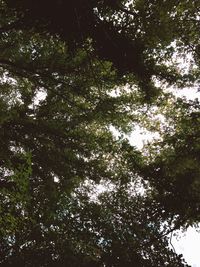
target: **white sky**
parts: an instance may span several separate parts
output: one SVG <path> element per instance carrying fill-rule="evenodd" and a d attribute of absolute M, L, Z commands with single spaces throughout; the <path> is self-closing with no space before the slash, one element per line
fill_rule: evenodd
<path fill-rule="evenodd" d="M 188 264 L 189 264 L 193 267 L 200 267 L 200 233 L 199 233 L 193 228 L 191 227 L 190 226 L 185 234 L 180 232 L 179 233 L 180 236 L 177 240 L 176 237 L 174 237 L 172 239 L 172 243 L 174 247 L 176 252 L 180 254 L 183 254 L 183 256 Z"/>

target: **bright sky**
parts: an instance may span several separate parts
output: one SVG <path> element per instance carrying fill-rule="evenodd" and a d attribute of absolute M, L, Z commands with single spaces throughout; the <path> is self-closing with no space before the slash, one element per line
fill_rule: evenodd
<path fill-rule="evenodd" d="M 200 233 L 197 232 L 194 228 L 190 227 L 185 234 L 180 232 L 179 231 L 180 236 L 177 240 L 176 237 L 173 237 L 172 239 L 172 243 L 175 249 L 178 254 L 183 254 L 184 257 L 187 263 L 191 265 L 193 267 L 200 267 Z"/>

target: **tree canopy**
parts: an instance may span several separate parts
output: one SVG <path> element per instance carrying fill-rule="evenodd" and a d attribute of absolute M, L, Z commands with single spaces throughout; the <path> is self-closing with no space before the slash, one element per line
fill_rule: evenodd
<path fill-rule="evenodd" d="M 41 266 L 108 267 L 135 266 L 139 267 L 178 266 L 188 266 L 181 255 L 177 255 L 171 243 L 171 238 L 175 230 L 182 229 L 199 224 L 200 219 L 199 116 L 200 105 L 198 99 L 192 101 L 174 96 L 169 90 L 190 88 L 191 92 L 198 88 L 200 55 L 199 50 L 199 17 L 200 5 L 199 1 L 176 1 L 152 0 L 120 1 L 105 0 L 59 1 L 1 0 L 0 5 L 0 108 L 0 252 L 0 266 Z M 141 149 L 131 145 L 127 137 L 137 127 L 160 135 Z"/>

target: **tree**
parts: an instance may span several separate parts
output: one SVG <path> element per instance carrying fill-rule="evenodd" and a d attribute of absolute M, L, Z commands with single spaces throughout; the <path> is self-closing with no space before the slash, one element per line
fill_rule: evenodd
<path fill-rule="evenodd" d="M 149 181 L 151 185 L 155 188 L 154 196 L 157 201 L 164 209 L 168 217 L 170 213 L 176 222 L 178 228 L 181 225 L 196 225 L 199 221 L 199 210 L 200 206 L 199 191 L 199 180 L 200 176 L 199 163 L 199 147 L 198 143 L 199 137 L 199 100 L 188 101 L 178 98 L 175 103 L 174 100 L 164 111 L 167 122 L 162 130 L 162 140 L 155 141 L 151 149 L 151 157 L 153 158 L 150 164 L 141 171 L 144 179 Z"/>
<path fill-rule="evenodd" d="M 60 198 L 57 209 L 50 223 L 41 219 L 36 223 L 33 213 L 29 218 L 32 221 L 27 221 L 23 224 L 24 230 L 18 228 L 14 238 L 10 242 L 10 246 L 6 245 L 5 239 L 1 250 L 5 253 L 4 260 L 6 266 L 22 265 L 35 266 L 100 266 L 186 266 L 181 257 L 175 254 L 168 246 L 167 238 L 164 234 L 169 233 L 169 224 L 163 228 L 163 224 L 159 217 L 155 215 L 155 208 L 153 203 L 149 203 L 148 199 L 140 195 L 130 195 L 130 188 L 118 186 L 110 193 L 103 193 L 95 200 L 91 201 L 88 195 L 88 190 L 95 189 L 93 184 L 91 189 L 82 187 L 75 191 L 73 195 L 64 195 Z"/>
<path fill-rule="evenodd" d="M 5 9 L 13 10 L 13 16 L 10 18 L 10 22 L 7 18 L 2 27 L 2 33 L 9 30 L 32 29 L 37 32 L 46 32 L 50 34 L 58 35 L 69 44 L 69 48 L 73 52 L 76 48 L 82 46 L 88 38 L 92 43 L 95 53 L 98 58 L 112 62 L 118 71 L 119 76 L 131 73 L 144 92 L 149 96 L 156 94 L 154 79 L 167 81 L 172 84 L 177 82 L 182 83 L 186 79 L 190 79 L 185 74 L 183 78 L 172 63 L 170 67 L 165 61 L 170 61 L 175 49 L 173 42 L 176 42 L 176 47 L 184 53 L 191 50 L 196 56 L 198 53 L 198 42 L 199 38 L 198 31 L 198 15 L 199 5 L 198 1 L 154 1 L 150 0 L 145 2 L 141 0 L 131 2 L 127 1 L 93 1 L 89 0 L 77 1 L 70 3 L 62 1 L 52 1 L 50 5 L 48 1 L 37 2 L 27 1 L 11 1 L 7 0 L 5 3 Z"/>
<path fill-rule="evenodd" d="M 1 1 L 0 78 L 0 139 L 1 145 L 0 158 L 1 166 L 0 193 L 1 203 L 0 210 L 2 217 L 0 222 L 2 266 L 73 266 L 77 267 L 96 266 L 100 267 L 123 266 L 187 266 L 183 261 L 169 246 L 170 236 L 174 230 L 199 222 L 199 208 L 198 123 L 199 104 L 180 100 L 174 103 L 164 88 L 173 85 L 179 87 L 192 85 L 199 80 L 198 26 L 198 1 L 136 1 L 132 3 L 125 1 L 75 1 L 69 3 L 62 1 L 53 1 L 47 9 L 47 2 L 13 1 Z M 171 123 L 162 135 L 163 140 L 151 145 L 148 158 L 143 152 L 131 146 L 124 136 L 136 125 L 149 127 L 155 123 L 155 116 L 147 118 L 151 109 L 158 109 Z M 194 60 L 187 72 L 182 71 L 176 60 L 190 50 Z M 97 184 L 103 184 L 105 193 L 100 194 L 94 189 Z M 111 125 L 120 132 L 119 139 L 112 134 Z M 105 186 L 110 183 L 111 190 Z"/>

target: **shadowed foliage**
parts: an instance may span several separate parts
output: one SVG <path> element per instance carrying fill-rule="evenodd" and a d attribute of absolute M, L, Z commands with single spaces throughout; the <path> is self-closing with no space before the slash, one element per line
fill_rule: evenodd
<path fill-rule="evenodd" d="M 199 1 L 169 1 L 159 0 L 114 1 L 110 0 L 54 1 L 6 0 L 0 2 L 0 178 L 0 266 L 34 266 L 111 267 L 131 266 L 139 267 L 188 266 L 174 250 L 171 241 L 174 231 L 199 223 L 200 198 L 199 143 L 199 100 L 189 101 L 185 99 L 177 99 L 167 92 L 167 88 L 196 87 L 199 82 Z M 159 132 L 161 138 L 141 149 L 131 146 L 126 135 L 138 127 L 142 127 L 150 131 Z M 186 66 L 184 71 L 178 61 L 185 58 Z"/>

